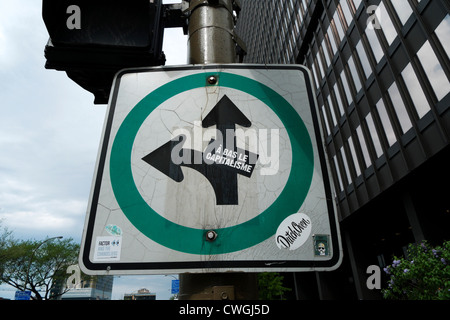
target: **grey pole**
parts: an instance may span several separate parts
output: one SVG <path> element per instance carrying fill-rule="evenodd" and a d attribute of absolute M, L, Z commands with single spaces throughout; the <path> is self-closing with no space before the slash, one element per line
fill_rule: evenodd
<path fill-rule="evenodd" d="M 190 11 L 188 49 L 188 58 L 189 64 L 233 63 L 236 63 L 236 44 L 233 31 L 234 27 L 233 6 L 234 0 L 191 0 L 189 9 Z"/>
<path fill-rule="evenodd" d="M 238 0 L 191 0 L 189 9 L 190 13 L 189 25 L 188 58 L 189 64 L 225 64 L 237 62 L 236 47 L 237 41 L 233 31 L 235 20 L 232 9 Z M 257 286 L 257 278 L 255 273 L 188 273 L 190 274 L 179 274 L 180 284 L 179 300 L 254 300 L 258 299 Z"/>

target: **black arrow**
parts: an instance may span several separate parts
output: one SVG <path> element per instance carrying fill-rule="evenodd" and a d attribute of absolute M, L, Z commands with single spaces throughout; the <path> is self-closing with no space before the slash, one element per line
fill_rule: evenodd
<path fill-rule="evenodd" d="M 184 142 L 186 138 L 184 135 L 180 135 L 160 147 L 154 151 L 141 159 L 158 170 L 176 182 L 181 182 L 184 180 L 184 176 L 180 166 L 180 164 L 175 164 L 172 160 L 172 153 L 175 148 L 181 143 L 181 147 Z"/>
<path fill-rule="evenodd" d="M 236 124 L 245 127 L 251 127 L 251 122 L 228 97 L 226 94 L 221 99 L 205 118 L 202 120 L 202 127 L 207 128 L 216 125 L 216 131 L 222 135 L 215 138 L 219 145 L 222 140 L 222 149 L 224 148 L 235 151 L 236 149 Z M 238 204 L 238 190 L 237 173 L 226 170 L 222 170 L 216 174 L 216 179 L 218 179 L 218 184 L 217 188 L 226 193 L 226 196 L 229 202 L 228 204 Z"/>
<path fill-rule="evenodd" d="M 238 190 L 237 175 L 239 174 L 250 177 L 255 164 L 251 164 L 245 161 L 245 165 L 251 166 L 249 170 L 241 170 L 231 166 L 225 165 L 219 161 L 192 163 L 192 159 L 204 159 L 205 154 L 195 150 L 182 149 L 182 147 L 187 138 L 181 134 L 141 159 L 158 170 L 173 180 L 179 182 L 183 181 L 184 177 L 181 166 L 192 168 L 206 177 L 211 184 L 215 192 L 217 205 L 238 205 Z M 202 126 L 206 128 L 215 125 L 221 134 L 222 141 L 219 139 L 211 141 L 206 150 L 209 150 L 208 155 L 215 155 L 220 146 L 222 151 L 226 148 L 246 157 L 249 159 L 257 159 L 258 155 L 254 155 L 247 151 L 236 148 L 235 125 L 238 124 L 247 127 L 251 126 L 251 122 L 245 116 L 234 104 L 227 96 L 224 96 L 203 121 Z M 231 138 L 233 144 L 228 145 L 227 138 Z M 225 160 L 225 158 L 219 155 L 220 160 Z"/>
<path fill-rule="evenodd" d="M 220 140 L 222 137 L 223 146 L 229 150 L 234 150 L 236 146 L 235 132 L 236 130 L 236 124 L 245 127 L 251 127 L 251 122 L 239 109 L 225 94 L 218 103 L 202 121 L 202 127 L 207 128 L 216 125 L 216 129 L 223 135 L 215 140 Z"/>
<path fill-rule="evenodd" d="M 180 149 L 186 140 L 185 135 L 180 135 L 152 152 L 141 159 L 158 170 L 176 182 L 181 182 L 185 179 L 181 168 L 182 166 L 192 168 L 199 172 L 208 179 L 212 186 L 216 196 L 216 205 L 227 205 L 238 204 L 237 187 L 237 179 L 228 181 L 223 180 L 237 175 L 236 173 L 232 173 L 223 166 L 215 163 L 209 164 L 203 161 L 200 163 L 193 163 L 190 161 L 174 161 L 174 159 L 196 159 L 199 153 L 202 160 L 203 158 L 203 153 L 194 150 Z"/>

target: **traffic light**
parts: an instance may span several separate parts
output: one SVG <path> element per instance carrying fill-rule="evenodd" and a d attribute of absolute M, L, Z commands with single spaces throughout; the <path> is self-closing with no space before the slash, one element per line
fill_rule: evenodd
<path fill-rule="evenodd" d="M 164 10 L 161 0 L 43 0 L 42 13 L 44 22 L 48 31 L 50 38 L 45 48 L 46 63 L 44 68 L 65 71 L 70 78 L 82 87 L 95 95 L 94 104 L 104 104 L 108 102 L 110 92 L 114 76 L 118 71 L 124 68 L 165 65 L 165 57 L 162 49 L 164 26 L 163 18 Z"/>

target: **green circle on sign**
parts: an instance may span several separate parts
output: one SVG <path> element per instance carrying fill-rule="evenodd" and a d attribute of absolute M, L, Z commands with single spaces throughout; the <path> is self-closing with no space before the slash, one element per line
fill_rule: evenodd
<path fill-rule="evenodd" d="M 239 251 L 253 246 L 267 239 L 275 234 L 278 227 L 285 218 L 299 210 L 307 195 L 311 184 L 314 168 L 314 158 L 311 140 L 306 127 L 299 115 L 291 105 L 280 95 L 272 89 L 261 83 L 245 77 L 228 73 L 220 72 L 218 73 L 202 73 L 191 75 L 177 79 L 158 88 L 149 94 L 132 109 L 121 125 L 115 137 L 111 151 L 110 162 L 110 174 L 113 191 L 120 208 L 128 219 L 141 233 L 159 244 L 174 250 L 186 253 L 201 255 L 214 255 Z M 205 241 L 205 235 L 208 230 L 185 227 L 167 220 L 151 208 L 141 195 L 134 182 L 131 165 L 131 156 L 135 138 L 141 126 L 148 116 L 164 102 L 177 94 L 205 86 L 207 78 L 212 75 L 219 77 L 219 86 L 243 91 L 261 101 L 274 111 L 281 121 L 286 129 L 291 142 L 292 154 L 292 163 L 291 170 L 287 183 L 278 198 L 262 213 L 250 220 L 235 226 L 214 230 L 217 234 L 217 239 L 212 242 Z"/>

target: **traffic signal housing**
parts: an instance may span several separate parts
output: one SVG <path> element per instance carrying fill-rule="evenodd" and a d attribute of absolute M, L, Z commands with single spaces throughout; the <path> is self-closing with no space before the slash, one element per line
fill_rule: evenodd
<path fill-rule="evenodd" d="M 125 68 L 165 65 L 165 56 L 162 50 L 164 27 L 163 17 L 164 9 L 161 0 L 43 0 L 42 11 L 42 16 L 50 37 L 49 41 L 45 47 L 46 69 L 53 69 L 66 72 L 69 78 L 85 89 L 94 94 L 94 104 L 107 104 L 115 73 Z"/>

